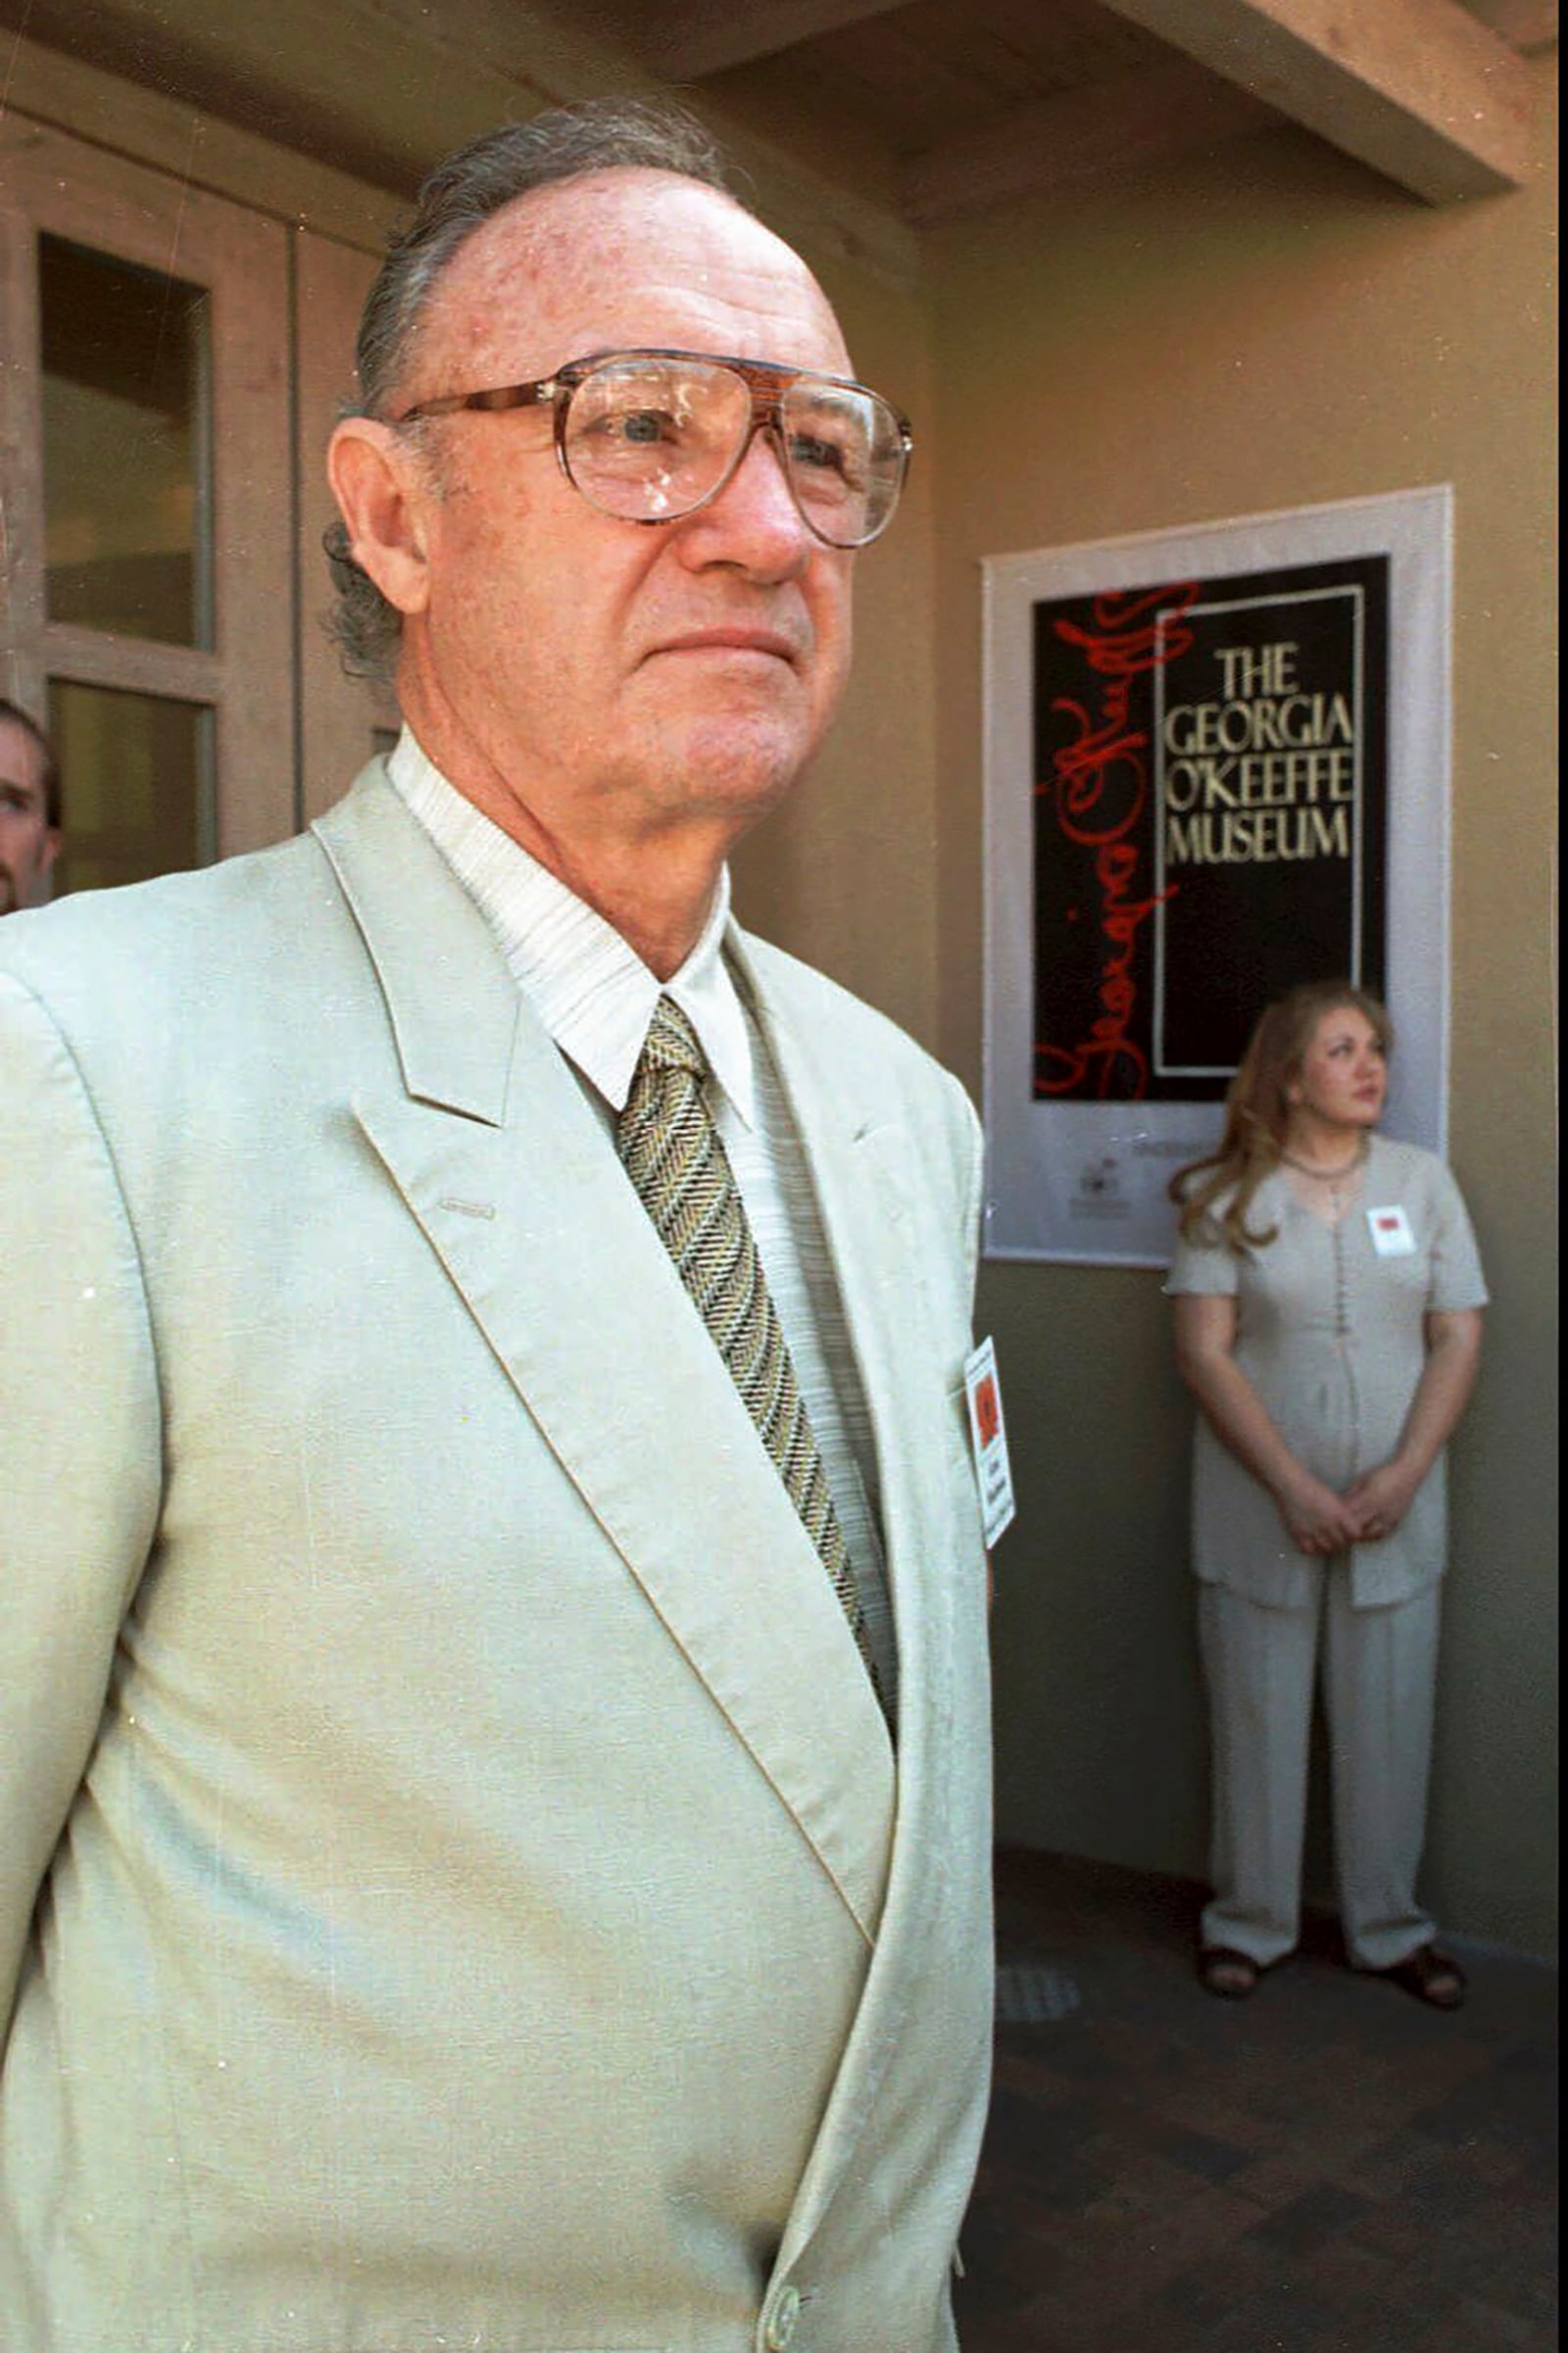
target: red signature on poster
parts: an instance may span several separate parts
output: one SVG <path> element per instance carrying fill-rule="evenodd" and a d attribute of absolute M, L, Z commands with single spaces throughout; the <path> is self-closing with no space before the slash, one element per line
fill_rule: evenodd
<path fill-rule="evenodd" d="M 1035 1047 L 1037 1092 L 1047 1096 L 1077 1092 L 1094 1073 L 1096 1092 L 1104 1100 L 1120 1082 L 1139 1100 L 1148 1086 L 1148 1058 L 1129 1033 L 1138 1002 L 1132 966 L 1139 929 L 1179 885 L 1152 897 L 1140 896 L 1141 849 L 1134 836 L 1147 805 L 1149 732 L 1132 716 L 1132 683 L 1185 654 L 1194 640 L 1181 618 L 1199 599 L 1200 583 L 1187 582 L 1128 596 L 1112 593 L 1094 599 L 1091 627 L 1060 618 L 1053 624 L 1057 639 L 1080 650 L 1089 670 L 1105 682 L 1096 711 L 1075 697 L 1057 696 L 1050 708 L 1072 720 L 1077 735 L 1053 755 L 1051 777 L 1035 785 L 1036 796 L 1051 797 L 1061 832 L 1071 843 L 1094 852 L 1094 875 L 1099 888 L 1098 925 L 1111 953 L 1102 961 L 1096 993 L 1102 1008 L 1086 1038 L 1067 1046 L 1039 1042 Z"/>

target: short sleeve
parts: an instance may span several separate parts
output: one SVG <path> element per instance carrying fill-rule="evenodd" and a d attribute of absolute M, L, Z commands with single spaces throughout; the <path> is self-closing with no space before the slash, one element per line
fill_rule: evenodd
<path fill-rule="evenodd" d="M 1428 1306 L 1435 1312 L 1455 1312 L 1486 1306 L 1489 1296 L 1472 1224 L 1457 1185 L 1446 1165 L 1438 1162 L 1434 1172 L 1434 1223 Z"/>
<path fill-rule="evenodd" d="M 1193 1240 L 1179 1237 L 1163 1289 L 1165 1296 L 1236 1296 L 1240 1285 L 1240 1265 L 1237 1251 L 1219 1236 L 1216 1229 L 1205 1220 Z"/>

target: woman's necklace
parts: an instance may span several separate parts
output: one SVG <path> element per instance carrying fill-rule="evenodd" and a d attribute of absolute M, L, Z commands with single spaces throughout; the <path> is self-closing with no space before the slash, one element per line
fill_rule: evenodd
<path fill-rule="evenodd" d="M 1364 1139 L 1359 1139 L 1348 1159 L 1332 1168 L 1318 1166 L 1303 1160 L 1281 1149 L 1279 1154 L 1281 1160 L 1303 1175 L 1324 1182 L 1338 1182 L 1358 1166 L 1366 1153 L 1367 1147 Z"/>
<path fill-rule="evenodd" d="M 1327 1186 L 1331 1202 L 1338 1208 L 1338 1187 L 1362 1165 L 1368 1151 L 1368 1140 L 1363 1136 L 1358 1139 L 1350 1156 L 1341 1164 L 1331 1168 L 1315 1166 L 1280 1148 L 1279 1158 L 1284 1164 L 1309 1180 Z"/>

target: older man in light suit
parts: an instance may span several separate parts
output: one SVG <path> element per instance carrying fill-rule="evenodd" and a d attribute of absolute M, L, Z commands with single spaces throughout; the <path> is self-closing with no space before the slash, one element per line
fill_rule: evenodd
<path fill-rule="evenodd" d="M 892 515 L 908 441 L 896 411 L 855 382 L 832 311 L 800 260 L 719 188 L 687 127 L 593 109 L 482 140 L 436 174 L 372 296 L 360 348 L 364 408 L 333 440 L 352 633 L 395 630 L 404 738 L 309 835 L 259 858 L 17 919 L 0 946 L 5 1616 L 0 1650 L 0 2339 L 20 2353 L 937 2353 L 955 2342 L 947 2288 L 985 2107 L 991 1973 L 984 1561 L 961 1406 L 980 1178 L 976 1124 L 959 1089 L 888 1023 L 727 918 L 727 850 L 785 792 L 826 726 L 847 670 L 853 555 Z"/>

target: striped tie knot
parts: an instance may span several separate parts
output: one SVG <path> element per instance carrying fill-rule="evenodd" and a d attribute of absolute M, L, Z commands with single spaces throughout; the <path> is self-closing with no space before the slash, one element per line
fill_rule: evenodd
<path fill-rule="evenodd" d="M 690 1019 L 677 1004 L 667 995 L 661 995 L 656 1005 L 643 1052 L 643 1058 L 649 1066 L 662 1070 L 684 1070 L 700 1079 L 707 1076 L 709 1068 L 707 1057 Z"/>

